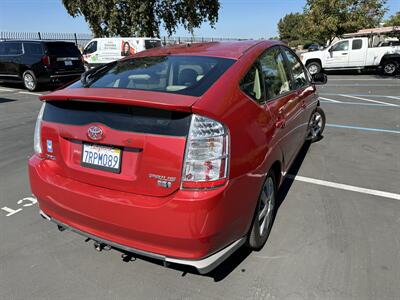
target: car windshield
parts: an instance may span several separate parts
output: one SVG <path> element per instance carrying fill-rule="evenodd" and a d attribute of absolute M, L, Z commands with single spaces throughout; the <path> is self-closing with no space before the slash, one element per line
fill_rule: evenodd
<path fill-rule="evenodd" d="M 230 59 L 211 57 L 189 56 L 155 56 L 149 57 L 133 58 L 112 63 L 107 67 L 87 77 L 84 87 L 91 88 L 113 88 L 167 92 L 195 96 L 201 96 L 235 61 Z M 70 87 L 82 87 L 82 83 L 78 82 Z"/>

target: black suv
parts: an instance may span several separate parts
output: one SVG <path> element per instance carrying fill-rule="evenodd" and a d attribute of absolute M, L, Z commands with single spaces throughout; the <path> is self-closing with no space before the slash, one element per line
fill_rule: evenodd
<path fill-rule="evenodd" d="M 0 41 L 0 81 L 5 81 L 9 82 L 22 81 L 25 87 L 31 91 L 35 90 L 39 84 L 64 82 L 79 78 L 82 72 L 84 72 L 84 67 L 81 58 L 81 53 L 74 43 L 59 41 Z"/>

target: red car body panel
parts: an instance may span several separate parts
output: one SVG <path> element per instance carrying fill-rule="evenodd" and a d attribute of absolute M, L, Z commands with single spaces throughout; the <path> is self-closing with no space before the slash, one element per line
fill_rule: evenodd
<path fill-rule="evenodd" d="M 79 163 L 82 152 L 81 145 L 73 141 L 90 141 L 86 135 L 89 125 L 76 126 L 46 122 L 42 123 L 42 146 L 49 137 L 53 142 L 55 160 L 39 158 L 36 154 L 29 161 L 29 174 L 33 194 L 38 198 L 40 207 L 45 213 L 72 227 L 99 237 L 138 249 L 167 256 L 188 259 L 198 259 L 206 257 L 246 235 L 250 228 L 258 197 L 267 172 L 272 166 L 278 167 L 276 176 L 279 184 L 305 139 L 307 126 L 311 113 L 318 104 L 314 85 L 287 94 L 274 101 L 261 105 L 256 103 L 240 90 L 239 83 L 251 65 L 261 53 L 279 42 L 263 41 L 264 42 L 214 43 L 158 49 L 139 53 L 135 56 L 182 55 L 212 56 L 237 59 L 235 63 L 200 97 L 185 96 L 176 94 L 108 88 L 68 88 L 40 97 L 44 101 L 79 100 L 108 102 L 189 112 L 214 119 L 226 125 L 230 135 L 230 161 L 228 181 L 224 186 L 210 190 L 193 191 L 180 189 L 182 167 L 186 138 L 130 133 L 118 131 L 104 126 L 105 138 L 101 143 L 143 150 L 123 153 L 121 173 L 117 175 L 83 167 Z M 159 188 L 147 173 L 163 174 L 177 178 L 171 189 Z"/>

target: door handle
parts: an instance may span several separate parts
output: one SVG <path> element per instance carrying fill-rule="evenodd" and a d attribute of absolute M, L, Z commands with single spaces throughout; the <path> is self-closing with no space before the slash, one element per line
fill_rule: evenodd
<path fill-rule="evenodd" d="M 277 128 L 284 128 L 286 124 L 286 120 L 282 117 L 278 117 L 280 118 L 276 121 L 275 126 Z"/>
<path fill-rule="evenodd" d="M 348 53 L 342 53 L 342 55 L 348 55 Z"/>

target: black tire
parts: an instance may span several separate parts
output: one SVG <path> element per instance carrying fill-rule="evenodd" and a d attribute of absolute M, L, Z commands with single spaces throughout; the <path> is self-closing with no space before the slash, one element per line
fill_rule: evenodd
<path fill-rule="evenodd" d="M 399 66 L 397 62 L 392 60 L 387 60 L 389 61 L 385 61 L 382 65 L 382 70 L 384 75 L 391 76 L 395 75 L 399 69 Z"/>
<path fill-rule="evenodd" d="M 22 76 L 24 87 L 31 92 L 36 90 L 37 86 L 37 79 L 35 75 L 32 70 L 28 70 L 24 72 Z"/>
<path fill-rule="evenodd" d="M 314 62 L 307 63 L 307 69 L 311 75 L 314 75 L 321 72 L 322 68 L 321 64 L 319 62 L 313 61 Z"/>
<path fill-rule="evenodd" d="M 247 246 L 253 250 L 258 251 L 262 249 L 268 238 L 275 218 L 276 212 L 276 183 L 274 173 L 270 170 L 266 178 L 261 191 L 253 218 L 253 220 L 248 236 L 247 242 Z M 263 200 L 263 196 L 266 196 L 267 190 L 271 193 L 270 200 L 268 203 L 271 203 L 271 206 L 266 206 L 267 204 Z M 267 211 L 265 217 L 260 220 L 260 216 L 264 209 Z M 262 224 L 264 225 L 262 230 Z"/>
<path fill-rule="evenodd" d="M 326 117 L 324 111 L 319 107 L 317 107 L 310 117 L 310 119 L 308 127 L 308 133 L 307 140 L 313 143 L 318 141 L 321 140 L 322 136 L 326 123 Z"/>

